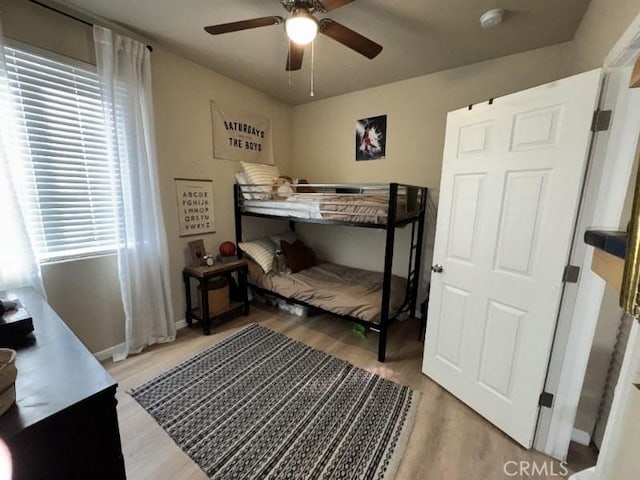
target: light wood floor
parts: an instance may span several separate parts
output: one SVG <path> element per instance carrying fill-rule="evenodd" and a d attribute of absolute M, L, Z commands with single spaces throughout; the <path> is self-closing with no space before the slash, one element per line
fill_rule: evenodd
<path fill-rule="evenodd" d="M 251 316 L 238 318 L 212 330 L 211 336 L 203 336 L 197 328 L 180 330 L 174 343 L 155 346 L 120 363 L 105 362 L 106 367 L 118 382 L 118 416 L 128 478 L 133 480 L 144 479 L 163 480 L 206 479 L 206 475 L 173 442 L 162 429 L 126 392 L 130 388 L 138 386 L 190 356 L 217 342 L 249 323 L 256 322 L 382 376 L 421 392 L 422 396 L 416 422 L 396 479 L 488 480 L 508 478 L 502 470 L 506 461 L 551 462 L 548 458 L 538 452 L 525 450 L 421 373 L 422 343 L 417 341 L 418 321 L 411 320 L 394 325 L 390 333 L 386 364 L 376 362 L 377 334 L 372 333 L 365 341 L 352 333 L 350 324 L 338 318 L 322 315 L 301 319 L 267 307 L 253 307 Z"/>

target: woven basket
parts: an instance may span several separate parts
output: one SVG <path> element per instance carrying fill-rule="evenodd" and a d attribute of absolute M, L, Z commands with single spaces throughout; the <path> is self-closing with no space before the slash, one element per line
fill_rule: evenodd
<path fill-rule="evenodd" d="M 16 395 L 15 388 L 15 382 L 17 375 L 17 370 L 15 364 L 16 354 L 15 350 L 0 348 L 0 415 L 9 409 L 15 402 Z"/>

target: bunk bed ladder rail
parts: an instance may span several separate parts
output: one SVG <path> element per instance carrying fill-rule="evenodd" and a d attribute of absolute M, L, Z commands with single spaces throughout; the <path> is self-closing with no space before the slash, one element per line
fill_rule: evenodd
<path fill-rule="evenodd" d="M 380 320 L 380 327 L 378 343 L 378 362 L 385 362 L 387 335 L 390 317 L 389 312 L 393 262 L 394 245 L 395 241 L 396 219 L 398 183 L 391 183 L 389 190 L 389 203 L 387 213 L 385 250 L 383 280 Z"/>
<path fill-rule="evenodd" d="M 422 255 L 425 224 L 425 216 L 427 193 L 427 188 L 420 189 L 419 214 L 417 221 L 417 226 L 415 220 L 412 224 L 409 263 L 407 279 L 407 294 L 409 302 L 409 312 L 411 317 L 415 317 L 417 305 L 422 259 Z"/>
<path fill-rule="evenodd" d="M 234 203 L 235 225 L 236 248 L 236 252 L 238 259 L 243 258 L 243 253 L 239 246 L 242 241 L 242 203 L 241 186 L 237 184 L 234 184 Z"/>

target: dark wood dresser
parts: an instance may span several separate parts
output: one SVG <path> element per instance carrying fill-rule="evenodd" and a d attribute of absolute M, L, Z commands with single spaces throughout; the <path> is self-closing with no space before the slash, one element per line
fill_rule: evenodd
<path fill-rule="evenodd" d="M 32 315 L 34 326 L 33 340 L 16 348 L 17 358 L 16 404 L 0 417 L 0 435 L 8 445 L 13 457 L 14 480 L 29 479 L 126 479 L 116 411 L 116 382 L 66 325 L 41 296 L 32 289 L 18 289 L 6 293 L 17 296 Z"/>

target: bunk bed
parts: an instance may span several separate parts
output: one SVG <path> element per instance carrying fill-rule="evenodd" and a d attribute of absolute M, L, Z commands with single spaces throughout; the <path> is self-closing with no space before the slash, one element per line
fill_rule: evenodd
<path fill-rule="evenodd" d="M 303 275 L 304 283 L 310 286 L 305 293 L 295 289 L 290 291 L 286 289 L 288 279 L 284 278 L 276 285 L 273 275 L 263 275 L 257 270 L 250 269 L 250 285 L 255 291 L 277 297 L 292 303 L 323 311 L 362 325 L 378 334 L 378 361 L 385 362 L 387 337 L 389 328 L 404 312 L 415 318 L 416 313 L 427 199 L 427 188 L 396 183 L 384 184 L 307 184 L 298 186 L 284 195 L 271 192 L 272 185 L 234 184 L 234 201 L 236 244 L 243 242 L 242 217 L 253 217 L 289 220 L 289 227 L 294 233 L 296 223 L 306 223 L 386 230 L 383 271 L 378 274 L 331 264 L 323 264 L 291 276 Z M 323 295 L 314 296 L 310 290 L 316 288 L 311 282 L 313 278 L 325 275 L 347 279 L 344 285 L 336 285 L 343 300 L 348 293 L 343 291 L 346 283 L 357 284 L 358 279 L 371 282 L 377 280 L 364 274 L 378 275 L 378 288 L 361 297 L 365 305 L 340 310 L 322 302 Z M 401 281 L 392 274 L 396 228 L 411 228 L 407 278 Z M 359 296 L 356 289 L 350 297 Z M 243 257 L 243 251 L 239 249 L 239 255 Z"/>

